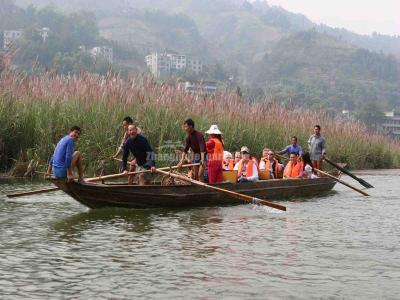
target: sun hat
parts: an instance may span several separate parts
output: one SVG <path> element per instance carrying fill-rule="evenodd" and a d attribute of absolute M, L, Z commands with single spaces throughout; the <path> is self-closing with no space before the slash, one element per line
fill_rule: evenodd
<path fill-rule="evenodd" d="M 245 153 L 250 153 L 250 151 L 248 147 L 244 146 L 242 147 L 241 148 L 240 152 L 242 153 L 247 152 Z"/>
<path fill-rule="evenodd" d="M 232 159 L 233 157 L 231 153 L 227 151 L 224 151 L 223 154 L 223 159 L 228 160 L 228 159 Z"/>
<path fill-rule="evenodd" d="M 207 132 L 206 130 L 206 134 L 222 134 L 222 133 L 219 129 L 217 125 L 213 124 L 215 125 L 211 125 L 210 129 Z"/>

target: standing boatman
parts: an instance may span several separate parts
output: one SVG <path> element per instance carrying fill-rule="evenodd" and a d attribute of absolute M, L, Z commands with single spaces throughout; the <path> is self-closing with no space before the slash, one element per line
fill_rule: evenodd
<path fill-rule="evenodd" d="M 194 155 L 193 160 L 192 158 L 192 163 L 200 163 L 200 166 L 194 165 L 192 175 L 194 180 L 204 181 L 203 175 L 205 166 L 206 145 L 204 135 L 200 132 L 195 129 L 194 121 L 190 118 L 184 121 L 183 128 L 186 133 L 185 146 L 180 162 L 178 163 L 178 167 L 182 166 L 187 156 L 189 149 L 191 149 Z"/>
<path fill-rule="evenodd" d="M 138 133 L 138 128 L 132 124 L 128 126 L 128 134 L 129 136 L 124 145 L 123 150 L 123 155 L 122 162 L 124 173 L 128 173 L 127 166 L 128 164 L 127 160 L 130 153 L 136 158 L 130 163 L 130 172 L 134 171 L 142 171 L 151 170 L 151 172 L 155 172 L 155 155 L 153 149 L 150 144 L 148 140 L 142 135 Z M 139 185 L 143 185 L 150 184 L 151 174 L 148 172 L 139 174 Z M 128 184 L 133 184 L 133 177 L 131 174 L 128 178 Z"/>
<path fill-rule="evenodd" d="M 308 141 L 309 152 L 313 167 L 317 169 L 322 170 L 322 165 L 323 159 L 326 154 L 326 143 L 325 139 L 321 134 L 321 129 L 320 125 L 315 125 L 314 128 L 314 134 L 310 136 L 309 140 Z"/>

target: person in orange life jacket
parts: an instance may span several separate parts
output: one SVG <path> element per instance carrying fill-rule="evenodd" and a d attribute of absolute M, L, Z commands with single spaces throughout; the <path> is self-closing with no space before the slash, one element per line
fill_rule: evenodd
<path fill-rule="evenodd" d="M 244 146 L 241 150 L 242 159 L 235 165 L 234 170 L 238 170 L 238 181 L 241 182 L 257 181 L 259 177 L 256 163 L 252 160 L 250 156 L 250 152 L 248 148 Z"/>
<path fill-rule="evenodd" d="M 299 160 L 297 153 L 293 152 L 290 155 L 290 160 L 286 166 L 284 170 L 284 178 L 300 178 L 302 177 L 303 169 L 303 163 L 300 161 Z"/>
<path fill-rule="evenodd" d="M 274 151 L 270 150 L 267 153 L 267 158 L 262 158 L 260 162 L 259 169 L 261 170 L 265 170 L 269 171 L 271 180 L 272 179 L 277 179 L 278 177 L 279 172 L 281 171 L 283 167 L 275 157 Z"/>
<path fill-rule="evenodd" d="M 223 169 L 224 170 L 233 170 L 235 163 L 233 157 L 231 153 L 227 151 L 224 151 Z"/>
<path fill-rule="evenodd" d="M 223 168 L 222 169 L 223 162 L 224 144 L 221 137 L 222 132 L 219 129 L 217 125 L 211 125 L 210 129 L 205 133 L 210 135 L 210 139 L 206 143 L 207 152 L 208 158 L 207 164 L 208 176 L 208 183 L 216 183 L 224 181 L 222 176 Z"/>
<path fill-rule="evenodd" d="M 236 165 L 242 158 L 241 152 L 240 151 L 236 151 L 234 155 L 234 164 Z"/>
<path fill-rule="evenodd" d="M 272 149 L 266 148 L 264 148 L 262 152 L 262 155 L 260 160 L 259 169 L 261 169 L 261 163 L 263 160 L 267 160 L 268 158 L 268 152 Z"/>

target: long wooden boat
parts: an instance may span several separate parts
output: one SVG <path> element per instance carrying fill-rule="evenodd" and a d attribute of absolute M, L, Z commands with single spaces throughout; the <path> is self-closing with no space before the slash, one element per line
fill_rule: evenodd
<path fill-rule="evenodd" d="M 170 186 L 160 185 L 151 185 L 143 186 L 120 184 L 102 184 L 70 182 L 51 180 L 54 184 L 77 201 L 90 208 L 114 207 L 137 208 L 177 208 L 205 206 L 217 206 L 242 204 L 242 201 L 225 195 L 225 194 L 194 185 L 174 185 Z M 222 188 L 262 199 L 273 200 L 293 198 L 300 198 L 320 195 L 329 192 L 335 186 L 336 180 L 326 177 L 311 179 L 287 179 L 263 180 L 255 182 L 237 183 L 221 183 L 215 185 Z"/>

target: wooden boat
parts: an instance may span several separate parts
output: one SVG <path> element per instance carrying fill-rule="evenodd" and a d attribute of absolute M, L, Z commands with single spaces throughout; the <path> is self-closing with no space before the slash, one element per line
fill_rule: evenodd
<path fill-rule="evenodd" d="M 120 184 L 106 184 L 84 183 L 72 182 L 68 183 L 63 181 L 51 180 L 55 185 L 80 203 L 90 208 L 114 207 L 137 208 L 177 208 L 203 206 L 217 206 L 243 204 L 243 201 L 225 195 L 225 194 L 194 185 L 175 185 L 167 186 L 159 184 L 143 186 Z M 268 200 L 272 200 L 316 196 L 329 192 L 335 186 L 336 181 L 328 177 L 323 177 L 314 179 L 292 179 L 262 180 L 257 182 L 235 183 L 225 183 L 215 184 L 219 187 L 247 195 Z"/>

